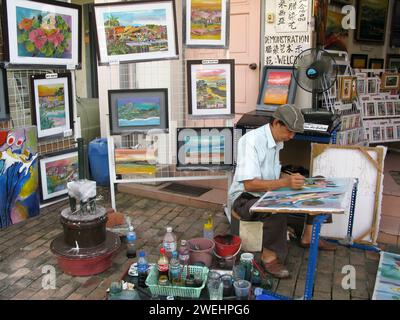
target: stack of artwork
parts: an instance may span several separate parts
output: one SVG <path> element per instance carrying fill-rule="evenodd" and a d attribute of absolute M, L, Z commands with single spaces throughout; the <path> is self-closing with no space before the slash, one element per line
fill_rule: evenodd
<path fill-rule="evenodd" d="M 146 149 L 139 149 L 117 148 L 115 151 L 115 173 L 123 175 L 154 175 L 157 169 L 156 164 L 157 158 L 155 150 L 150 148 Z"/>
<path fill-rule="evenodd" d="M 400 255 L 392 253 L 381 251 L 380 254 L 380 260 L 378 268 L 377 276 L 375 282 L 374 292 L 371 300 L 400 300 Z"/>
<path fill-rule="evenodd" d="M 0 130 L 0 227 L 1 229 L 39 214 L 38 172 L 38 161 L 37 146 L 36 127 L 31 127 L 9 130 Z"/>

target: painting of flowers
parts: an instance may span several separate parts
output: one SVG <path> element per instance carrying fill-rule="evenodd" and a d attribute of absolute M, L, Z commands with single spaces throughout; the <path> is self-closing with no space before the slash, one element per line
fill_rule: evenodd
<path fill-rule="evenodd" d="M 233 78 L 234 74 L 233 70 L 234 60 L 217 60 L 213 63 L 208 63 L 207 60 L 192 60 L 187 62 L 188 66 L 189 114 L 196 116 L 214 116 L 229 115 L 234 113 L 233 108 Z"/>
<path fill-rule="evenodd" d="M 80 33 L 80 6 L 50 1 L 43 2 L 37 1 L 18 0 L 14 1 L 6 0 L 6 18 L 8 26 L 8 31 L 6 35 L 9 45 L 9 49 L 8 56 L 10 63 L 17 64 L 64 65 L 79 65 L 80 55 L 79 51 L 80 47 L 79 41 Z"/>
<path fill-rule="evenodd" d="M 112 4 L 103 4 L 95 5 L 95 16 L 97 31 L 99 55 L 101 63 L 108 63 L 116 61 L 123 62 L 142 60 L 152 60 L 177 58 L 178 52 L 176 41 L 175 10 L 174 1 L 149 1 L 143 4 L 140 1 L 133 4 L 120 3 Z"/>
<path fill-rule="evenodd" d="M 48 79 L 47 80 L 46 75 L 37 75 L 31 76 L 31 89 L 33 94 L 32 117 L 32 122 L 37 125 L 38 131 L 38 138 L 43 138 L 63 135 L 66 130 L 72 129 L 73 125 L 73 110 L 71 100 L 71 94 L 70 90 L 71 86 L 71 80 L 69 72 L 64 74 L 56 74 L 58 78 Z"/>
<path fill-rule="evenodd" d="M 227 34 L 227 27 L 229 18 L 228 7 L 229 2 L 225 0 L 186 0 L 183 13 L 184 17 L 184 29 L 185 42 L 187 46 L 206 47 L 227 47 L 227 43 L 228 39 Z"/>
<path fill-rule="evenodd" d="M 48 155 L 41 158 L 40 161 L 41 190 L 42 200 L 44 201 L 58 197 L 67 195 L 67 183 L 71 181 L 76 181 L 79 177 L 78 152 L 73 150 L 68 150 L 61 153 Z"/>

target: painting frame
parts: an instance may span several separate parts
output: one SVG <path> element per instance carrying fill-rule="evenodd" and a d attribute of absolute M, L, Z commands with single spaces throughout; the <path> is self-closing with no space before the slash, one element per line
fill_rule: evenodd
<path fill-rule="evenodd" d="M 3 0 L 3 7 L 2 25 L 4 45 L 5 66 L 28 66 L 32 67 L 53 66 L 58 68 L 77 69 L 81 69 L 82 53 L 82 9 L 80 5 L 50 0 Z M 44 12 L 48 13 L 43 19 L 47 18 L 46 23 L 38 20 L 35 15 L 39 15 Z M 23 14 L 29 14 L 30 18 L 26 18 Z M 66 50 L 70 45 L 72 49 Z M 67 57 L 60 57 L 61 54 Z"/>
<path fill-rule="evenodd" d="M 190 117 L 199 118 L 230 118 L 234 116 L 235 112 L 235 63 L 234 59 L 220 59 L 218 60 L 187 60 L 187 81 L 188 113 Z M 213 95 L 206 94 L 209 88 L 212 91 Z M 220 87 L 225 88 L 225 90 L 221 90 Z M 212 99 L 208 98 L 212 95 Z"/>
<path fill-rule="evenodd" d="M 386 72 L 382 74 L 381 88 L 384 90 L 396 90 L 399 88 L 400 84 L 400 74 L 396 73 L 388 73 Z"/>
<path fill-rule="evenodd" d="M 106 3 L 94 4 L 93 22 L 95 26 L 95 32 L 97 41 L 95 42 L 97 51 L 99 65 L 108 65 L 116 63 L 125 63 L 149 61 L 179 59 L 179 53 L 176 14 L 175 0 L 150 0 L 145 1 Z M 142 24 L 122 26 L 120 26 L 120 19 L 131 19 L 131 21 L 139 21 L 138 17 L 147 23 L 150 21 L 163 21 L 166 25 L 158 25 L 158 30 L 155 23 L 151 23 L 153 29 L 152 32 L 146 26 L 148 35 L 135 31 L 143 29 Z M 129 44 L 119 40 L 117 35 L 123 32 L 127 32 L 131 38 Z M 110 30 L 107 30 L 109 37 L 113 37 L 114 43 L 107 40 L 106 31 L 106 23 L 108 22 Z M 145 39 L 151 39 L 151 43 L 147 45 Z M 152 12 L 144 15 L 143 11 Z M 138 51 L 125 53 L 127 50 Z M 108 20 L 103 19 L 108 14 Z M 134 36 L 135 32 L 140 35 Z M 160 49 L 157 51 L 157 45 Z M 166 46 L 166 50 L 162 49 Z"/>
<path fill-rule="evenodd" d="M 400 54 L 388 54 L 386 60 L 386 69 L 392 70 L 390 69 L 396 69 L 396 72 L 400 72 Z"/>
<path fill-rule="evenodd" d="M 177 128 L 176 170 L 205 170 L 230 169 L 233 165 L 233 151 L 234 135 L 232 127 L 187 127 L 183 128 Z M 197 144 L 197 148 L 201 148 L 199 153 L 195 153 L 193 157 L 197 158 L 198 162 L 194 163 L 190 162 L 191 154 L 187 155 L 188 146 L 184 147 L 190 141 L 190 137 L 196 137 L 195 141 L 198 140 Z M 219 149 L 221 149 L 221 137 L 223 137 L 223 151 L 221 156 L 221 152 L 212 152 L 213 147 L 217 147 L 215 142 L 218 143 L 217 139 L 212 138 L 208 140 L 208 144 L 204 153 L 202 147 L 203 144 L 202 137 L 220 137 L 219 145 Z M 196 139 L 200 136 L 200 140 Z M 219 159 L 221 161 L 215 161 Z"/>
<path fill-rule="evenodd" d="M 257 103 L 256 109 L 262 111 L 275 111 L 278 106 L 284 104 L 293 104 L 296 96 L 297 86 L 295 79 L 298 71 L 292 66 L 264 66 Z M 285 76 L 286 82 L 282 83 L 282 79 L 278 79 L 280 75 Z M 285 102 L 281 100 L 286 98 Z M 290 78 L 288 79 L 289 74 L 290 74 Z M 275 91 L 270 92 L 271 90 Z M 282 102 L 284 103 L 277 103 Z"/>
<path fill-rule="evenodd" d="M 30 79 L 31 99 L 32 103 L 31 108 L 31 115 L 32 123 L 37 126 L 37 132 L 39 140 L 53 139 L 54 138 L 66 136 L 68 131 L 73 130 L 67 135 L 71 135 L 74 129 L 74 115 L 73 108 L 72 85 L 71 73 L 67 72 L 65 73 L 31 75 Z M 49 117 L 43 118 L 41 104 L 51 104 L 48 100 L 49 96 L 45 98 L 46 102 L 40 103 L 40 88 L 42 85 L 42 91 L 49 91 L 52 86 L 59 86 L 63 83 L 64 88 L 63 92 L 64 102 L 65 125 L 51 128 L 44 128 L 44 123 L 53 122 L 61 117 L 57 114 L 53 120 L 49 119 Z M 53 107 L 57 110 L 58 105 Z M 56 96 L 57 90 L 54 93 Z"/>
<path fill-rule="evenodd" d="M 394 1 L 391 24 L 390 41 L 390 47 L 395 48 L 399 48 L 400 46 L 400 25 L 398 17 L 397 19 L 395 18 L 400 16 L 400 1 L 398 0 L 394 0 Z"/>
<path fill-rule="evenodd" d="M 351 67 L 354 69 L 366 69 L 367 67 L 368 59 L 368 55 L 366 54 L 352 54 L 351 57 Z"/>
<path fill-rule="evenodd" d="M 9 96 L 7 81 L 7 72 L 4 68 L 0 68 L 0 121 L 7 120 L 11 119 L 10 118 Z"/>
<path fill-rule="evenodd" d="M 378 58 L 370 58 L 368 62 L 368 68 L 371 69 L 384 69 L 384 59 Z"/>
<path fill-rule="evenodd" d="M 355 31 L 355 39 L 360 42 L 380 44 L 384 44 L 385 40 L 386 28 L 389 4 L 389 0 L 380 0 L 378 4 L 376 0 L 357 0 L 357 27 Z M 371 18 L 378 19 L 374 21 L 370 21 Z M 381 32 L 375 32 L 372 30 L 377 30 L 377 28 Z"/>
<path fill-rule="evenodd" d="M 168 107 L 168 88 L 148 88 L 146 89 L 130 89 L 108 90 L 109 112 L 109 123 L 111 135 L 117 135 L 134 132 L 147 132 L 150 130 L 160 130 L 165 132 L 168 131 L 169 126 Z M 133 100 L 127 103 L 132 104 L 132 109 L 134 106 L 132 101 L 138 100 L 138 103 L 145 103 L 158 104 L 159 112 L 159 121 L 153 117 L 148 118 L 145 120 L 140 118 L 136 120 L 128 119 L 121 119 L 120 116 L 119 107 L 124 107 L 127 105 L 118 105 L 118 103 L 122 103 L 128 99 Z M 141 124 L 127 123 L 132 121 L 147 122 L 147 124 L 139 123 Z M 143 106 L 144 110 L 150 106 Z"/>
<path fill-rule="evenodd" d="M 182 5 L 183 27 L 183 42 L 186 47 L 191 48 L 229 48 L 229 40 L 230 18 L 230 0 L 213 0 L 215 3 L 220 2 L 221 6 L 221 15 L 220 19 L 221 19 L 219 28 L 220 34 L 220 39 L 197 39 L 194 37 L 200 37 L 204 36 L 204 28 L 196 31 L 200 34 L 194 35 L 192 31 L 193 29 L 193 16 L 200 16 L 200 12 L 195 15 L 193 7 L 194 4 L 200 2 L 199 0 L 184 0 Z M 217 10 L 211 10 L 209 5 L 210 1 L 208 1 L 207 5 L 206 10 L 213 11 Z M 218 31 L 218 25 L 215 29 Z M 214 33 L 214 30 L 210 31 Z M 207 27 L 208 29 L 208 22 Z"/>
<path fill-rule="evenodd" d="M 70 181 L 75 181 L 79 179 L 79 163 L 78 148 L 69 149 L 47 154 L 41 155 L 39 159 L 39 164 L 40 190 L 40 197 L 41 203 L 46 203 L 65 198 L 68 194 L 66 183 Z M 68 175 L 72 174 L 76 177 L 72 180 L 66 181 L 64 189 L 51 192 L 49 192 L 49 187 L 48 178 L 51 177 L 46 167 L 47 164 L 52 163 L 59 161 L 64 161 L 70 159 L 76 159 L 76 162 L 72 162 L 72 166 L 76 164 L 76 168 Z M 64 163 L 61 167 L 65 168 L 67 167 Z"/>

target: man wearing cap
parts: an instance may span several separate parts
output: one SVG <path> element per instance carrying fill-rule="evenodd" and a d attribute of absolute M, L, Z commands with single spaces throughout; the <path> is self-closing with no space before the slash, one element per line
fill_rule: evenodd
<path fill-rule="evenodd" d="M 305 177 L 297 173 L 289 175 L 281 173 L 281 167 L 279 159 L 279 152 L 283 147 L 283 143 L 292 139 L 296 132 L 303 133 L 304 118 L 299 108 L 287 104 L 279 106 L 274 113 L 270 123 L 260 127 L 247 133 L 239 139 L 237 153 L 237 164 L 233 181 L 229 191 L 229 199 L 232 204 L 232 209 L 239 214 L 242 220 L 263 221 L 263 249 L 261 258 L 265 271 L 278 278 L 285 278 L 289 276 L 289 271 L 280 261 L 287 255 L 287 214 L 252 213 L 248 210 L 265 192 L 285 187 L 299 189 L 304 185 Z M 304 247 L 309 246 L 311 240 L 312 224 L 312 216 L 307 216 L 306 223 L 300 244 Z M 335 250 L 334 246 L 321 239 L 318 247 L 323 250 Z"/>

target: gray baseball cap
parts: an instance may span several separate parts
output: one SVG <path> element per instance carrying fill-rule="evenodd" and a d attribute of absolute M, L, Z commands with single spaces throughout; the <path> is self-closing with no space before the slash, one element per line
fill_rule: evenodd
<path fill-rule="evenodd" d="M 291 104 L 283 104 L 285 105 L 278 106 L 273 115 L 274 118 L 280 120 L 287 126 L 289 130 L 294 132 L 303 133 L 304 131 L 304 117 L 299 107 L 298 109 L 295 105 Z"/>

